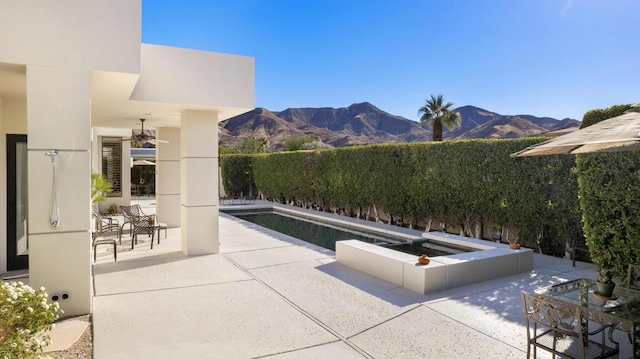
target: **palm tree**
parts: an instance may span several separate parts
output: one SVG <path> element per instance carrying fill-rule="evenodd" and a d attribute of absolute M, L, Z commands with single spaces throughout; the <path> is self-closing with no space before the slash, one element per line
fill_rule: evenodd
<path fill-rule="evenodd" d="M 448 102 L 444 105 L 443 95 L 439 94 L 437 97 L 433 95 L 427 101 L 425 105 L 419 109 L 418 114 L 421 115 L 420 122 L 423 123 L 431 123 L 433 127 L 433 141 L 443 141 L 443 125 L 450 129 L 460 126 L 461 118 L 459 114 L 450 110 L 454 103 Z"/>

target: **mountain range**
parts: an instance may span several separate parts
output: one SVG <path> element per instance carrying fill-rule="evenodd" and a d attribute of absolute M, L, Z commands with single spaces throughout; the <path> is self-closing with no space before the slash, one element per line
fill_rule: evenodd
<path fill-rule="evenodd" d="M 221 122 L 219 136 L 220 146 L 231 147 L 241 144 L 248 136 L 267 139 L 271 152 L 281 149 L 286 139 L 292 136 L 317 135 L 323 142 L 336 147 L 371 144 L 432 141 L 431 126 L 388 113 L 367 102 L 340 108 L 290 108 L 280 112 L 259 108 Z M 560 120 L 548 117 L 538 117 L 530 115 L 502 115 L 473 106 L 464 106 L 454 109 L 462 117 L 461 127 L 448 131 L 445 127 L 444 139 L 498 138 L 514 138 L 536 136 L 552 131 L 579 126 L 579 121 L 567 118 Z"/>

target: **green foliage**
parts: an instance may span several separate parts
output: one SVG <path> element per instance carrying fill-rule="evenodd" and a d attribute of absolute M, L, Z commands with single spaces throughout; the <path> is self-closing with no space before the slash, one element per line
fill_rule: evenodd
<path fill-rule="evenodd" d="M 305 144 L 309 144 L 320 140 L 317 135 L 309 135 L 307 136 L 293 136 L 286 139 L 283 145 L 283 151 L 296 151 L 303 150 Z"/>
<path fill-rule="evenodd" d="M 225 155 L 220 158 L 220 163 L 222 170 L 223 184 L 228 196 L 238 196 L 251 195 L 255 186 L 253 182 L 253 172 L 252 165 L 254 157 L 247 155 Z"/>
<path fill-rule="evenodd" d="M 629 152 L 582 154 L 577 156 L 577 164 L 580 204 L 582 212 L 583 229 L 593 262 L 598 266 L 598 281 L 611 282 L 612 276 L 625 276 L 627 265 L 640 263 L 640 191 L 640 151 Z M 583 127 L 620 115 L 633 105 L 617 105 L 609 108 L 592 110 L 586 113 L 583 120 Z"/>
<path fill-rule="evenodd" d="M 452 111 L 453 103 L 449 102 L 445 104 L 443 99 L 443 95 L 440 94 L 436 96 L 432 95 L 431 98 L 427 100 L 426 104 L 419 109 L 418 113 L 421 114 L 420 122 L 425 123 L 430 123 L 433 127 L 433 141 L 442 141 L 443 137 L 443 125 L 451 129 L 460 126 L 461 122 L 461 118 L 459 114 Z"/>
<path fill-rule="evenodd" d="M 92 173 L 91 178 L 92 182 L 91 193 L 91 199 L 92 203 L 104 201 L 106 193 L 112 192 L 112 185 L 104 178 L 102 174 L 98 173 Z"/>
<path fill-rule="evenodd" d="M 580 128 L 584 128 L 604 120 L 621 115 L 627 110 L 633 107 L 638 107 L 638 105 L 628 104 L 621 105 L 615 105 L 608 108 L 602 109 L 596 109 L 586 112 L 583 118 Z"/>
<path fill-rule="evenodd" d="M 131 169 L 131 179 L 132 183 L 137 184 L 151 184 L 155 183 L 155 173 L 156 167 L 152 165 L 134 165 Z"/>
<path fill-rule="evenodd" d="M 253 136 L 248 136 L 240 145 L 230 148 L 219 147 L 219 155 L 232 154 L 249 154 L 266 153 L 268 148 L 268 142 L 266 138 L 257 138 Z"/>
<path fill-rule="evenodd" d="M 265 153 L 267 149 L 267 138 L 257 138 L 253 136 L 248 136 L 240 147 L 240 153 L 250 154 L 257 153 Z"/>
<path fill-rule="evenodd" d="M 304 143 L 302 146 L 302 150 L 318 150 L 325 149 L 334 148 L 332 145 L 324 143 L 321 139 L 318 139 L 311 142 Z"/>
<path fill-rule="evenodd" d="M 51 304 L 47 303 L 48 296 L 43 287 L 36 291 L 27 285 L 19 282 L 5 282 L 0 284 L 0 358 L 33 358 L 40 351 L 51 342 L 50 337 L 44 333 L 52 329 L 52 324 L 58 317 L 59 307 L 57 303 Z"/>
<path fill-rule="evenodd" d="M 510 140 L 477 140 L 383 145 L 343 148 L 312 152 L 286 152 L 237 158 L 223 156 L 223 178 L 233 178 L 240 184 L 243 177 L 236 172 L 252 171 L 256 187 L 267 198 L 281 202 L 298 204 L 305 207 L 353 213 L 374 206 L 381 211 L 414 224 L 432 217 L 451 224 L 464 224 L 467 229 L 477 220 L 518 227 L 521 244 L 532 247 L 541 246 L 549 253 L 564 253 L 564 243 L 581 236 L 579 207 L 577 200 L 577 187 L 573 156 L 554 156 L 519 158 L 511 158 L 510 154 L 544 140 L 542 137 Z"/>
<path fill-rule="evenodd" d="M 107 214 L 111 215 L 115 215 L 119 213 L 119 207 L 118 203 L 111 203 L 108 208 Z"/>

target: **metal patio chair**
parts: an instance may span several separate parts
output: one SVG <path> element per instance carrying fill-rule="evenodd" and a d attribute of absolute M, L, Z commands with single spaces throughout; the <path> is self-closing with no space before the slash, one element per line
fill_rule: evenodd
<path fill-rule="evenodd" d="M 102 214 L 97 210 L 93 209 L 92 214 L 95 220 L 95 226 L 96 232 L 101 233 L 116 232 L 119 242 L 119 244 L 122 244 L 121 240 L 122 230 L 119 224 L 118 219 L 107 216 Z"/>
<path fill-rule="evenodd" d="M 559 300 L 529 293 L 522 291 L 523 310 L 527 335 L 527 358 L 530 358 L 531 349 L 533 345 L 533 357 L 537 358 L 536 348 L 540 348 L 562 358 L 585 358 L 596 359 L 617 356 L 619 352 L 619 344 L 612 339 L 616 324 L 609 321 L 601 315 L 591 312 L 588 308 Z M 589 325 L 595 326 L 595 330 L 589 331 Z M 599 336 L 600 340 L 594 340 Z M 608 338 L 610 344 L 606 343 Z"/>
<path fill-rule="evenodd" d="M 111 230 L 104 232 L 97 230 L 92 233 L 92 238 L 93 260 L 95 264 L 97 258 L 97 254 L 96 247 L 99 245 L 112 245 L 113 247 L 114 261 L 117 261 L 117 244 L 116 239 L 112 238 L 106 238 L 102 236 L 106 233 L 111 232 Z"/>
<path fill-rule="evenodd" d="M 147 215 L 143 216 L 134 216 L 131 223 L 132 227 L 132 250 L 135 242 L 137 245 L 137 238 L 138 234 L 145 234 L 151 238 L 150 245 L 152 250 L 155 236 L 156 223 L 154 215 Z M 159 243 L 159 234 L 158 236 L 158 245 Z"/>
<path fill-rule="evenodd" d="M 147 234 L 151 239 L 151 250 L 153 247 L 153 240 L 155 237 L 154 232 L 157 227 L 158 223 L 156 215 L 148 215 L 143 212 L 141 206 L 137 205 L 125 206 L 119 206 L 120 210 L 125 218 L 122 225 L 122 231 L 127 223 L 130 229 L 129 229 L 132 240 L 131 246 L 132 250 L 137 242 L 137 238 L 138 234 Z M 158 245 L 159 243 L 159 234 L 158 232 Z M 166 224 L 164 228 L 166 232 Z"/>
<path fill-rule="evenodd" d="M 123 232 L 126 224 L 130 224 L 129 225 L 130 234 L 132 235 L 131 231 L 132 229 L 132 219 L 138 216 L 149 216 L 143 212 L 140 205 L 135 204 L 130 206 L 122 206 L 124 205 L 119 206 L 119 211 L 123 214 L 124 220 L 121 226 Z"/>

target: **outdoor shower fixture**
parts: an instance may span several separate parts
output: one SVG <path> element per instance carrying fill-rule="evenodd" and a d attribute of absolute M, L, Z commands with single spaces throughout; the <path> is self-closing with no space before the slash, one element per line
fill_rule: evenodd
<path fill-rule="evenodd" d="M 60 224 L 60 217 L 58 205 L 57 200 L 56 172 L 56 158 L 58 155 L 58 149 L 52 149 L 51 151 L 44 153 L 51 158 L 52 168 L 52 185 L 50 207 L 49 220 L 49 224 L 52 229 L 57 229 Z"/>

